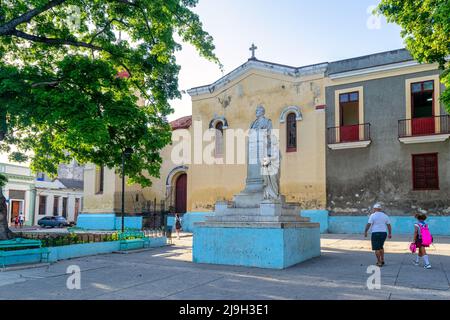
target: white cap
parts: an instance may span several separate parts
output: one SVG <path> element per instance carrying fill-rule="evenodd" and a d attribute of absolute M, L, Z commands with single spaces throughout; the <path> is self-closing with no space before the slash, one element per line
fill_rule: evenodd
<path fill-rule="evenodd" d="M 382 208 L 381 204 L 377 203 L 372 207 L 375 209 L 381 209 Z"/>

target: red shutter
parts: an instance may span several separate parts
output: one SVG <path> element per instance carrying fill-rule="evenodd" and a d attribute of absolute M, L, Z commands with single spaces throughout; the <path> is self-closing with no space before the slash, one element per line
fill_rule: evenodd
<path fill-rule="evenodd" d="M 438 154 L 422 154 L 418 155 L 413 155 L 413 186 L 414 190 L 435 190 L 439 189 L 438 161 Z"/>

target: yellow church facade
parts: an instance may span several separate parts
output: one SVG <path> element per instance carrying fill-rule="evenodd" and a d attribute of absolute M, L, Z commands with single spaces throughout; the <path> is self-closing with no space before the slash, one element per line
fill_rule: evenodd
<path fill-rule="evenodd" d="M 287 201 L 299 203 L 302 209 L 322 209 L 326 207 L 326 164 L 325 92 L 327 63 L 297 68 L 262 61 L 250 58 L 247 62 L 212 84 L 188 90 L 192 100 L 192 116 L 182 118 L 171 123 L 173 129 L 172 142 L 161 153 L 163 160 L 159 178 L 152 178 L 152 187 L 144 188 L 137 185 L 126 185 L 125 198 L 125 213 L 132 214 L 143 212 L 150 205 L 163 206 L 173 212 L 212 212 L 217 201 L 230 200 L 244 188 L 247 168 L 245 135 L 255 117 L 256 106 L 265 107 L 265 116 L 272 121 L 274 132 L 278 137 L 281 154 L 281 193 L 285 195 Z M 89 213 L 119 213 L 121 205 L 121 178 L 111 169 L 86 166 L 84 212 Z"/>

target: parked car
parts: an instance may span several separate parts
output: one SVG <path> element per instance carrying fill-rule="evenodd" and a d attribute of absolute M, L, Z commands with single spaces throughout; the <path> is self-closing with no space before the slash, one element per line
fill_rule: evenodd
<path fill-rule="evenodd" d="M 47 216 L 38 220 L 38 225 L 41 227 L 64 227 L 69 225 L 68 221 L 63 217 L 61 216 Z"/>

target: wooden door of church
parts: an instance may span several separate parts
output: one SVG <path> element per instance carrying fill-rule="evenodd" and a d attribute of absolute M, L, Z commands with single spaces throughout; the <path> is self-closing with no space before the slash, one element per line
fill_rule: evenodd
<path fill-rule="evenodd" d="M 11 206 L 11 222 L 14 222 L 16 217 L 19 215 L 20 207 L 20 202 L 18 201 L 12 201 Z"/>
<path fill-rule="evenodd" d="M 185 174 L 181 174 L 176 181 L 176 189 L 175 198 L 176 206 L 175 204 L 176 213 L 186 213 L 187 209 L 187 175 Z"/>

